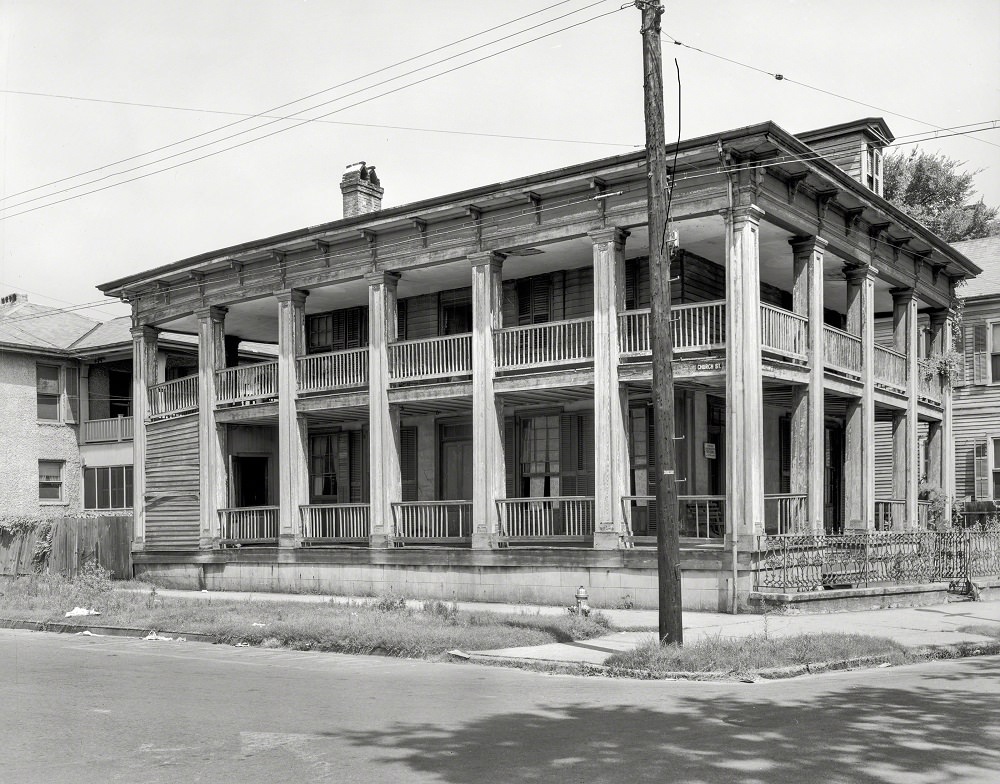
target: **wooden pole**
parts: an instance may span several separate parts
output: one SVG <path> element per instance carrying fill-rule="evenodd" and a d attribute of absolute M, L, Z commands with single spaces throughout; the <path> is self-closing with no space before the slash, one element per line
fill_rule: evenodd
<path fill-rule="evenodd" d="M 656 441 L 656 463 L 658 474 L 656 483 L 659 638 L 662 644 L 683 644 L 679 555 L 679 535 L 676 518 L 677 502 L 674 443 L 674 393 L 672 369 L 670 258 L 667 230 L 667 188 L 660 22 L 664 9 L 660 3 L 640 0 L 634 4 L 642 11 L 642 26 L 644 73 L 644 106 L 647 160 L 649 255 L 651 298 L 652 391 Z"/>

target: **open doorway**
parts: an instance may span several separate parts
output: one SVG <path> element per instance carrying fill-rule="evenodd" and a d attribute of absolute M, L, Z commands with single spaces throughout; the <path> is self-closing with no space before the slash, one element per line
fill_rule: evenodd
<path fill-rule="evenodd" d="M 269 464 L 270 460 L 269 456 L 253 455 L 233 455 L 231 461 L 233 482 L 232 489 L 232 502 L 234 507 L 241 508 L 264 506 L 268 505 Z"/>

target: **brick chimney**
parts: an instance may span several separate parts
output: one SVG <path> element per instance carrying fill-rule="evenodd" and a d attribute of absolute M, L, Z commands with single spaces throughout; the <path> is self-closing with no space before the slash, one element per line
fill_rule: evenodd
<path fill-rule="evenodd" d="M 379 211 L 384 190 L 380 185 L 374 166 L 368 166 L 363 162 L 351 165 L 343 176 L 340 187 L 343 195 L 343 218 L 350 218 L 365 214 Z"/>

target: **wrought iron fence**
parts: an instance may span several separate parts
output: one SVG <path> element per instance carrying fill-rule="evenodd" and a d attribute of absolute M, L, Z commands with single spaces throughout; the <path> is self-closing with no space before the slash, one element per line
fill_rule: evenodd
<path fill-rule="evenodd" d="M 876 584 L 912 584 L 943 581 L 974 580 L 978 578 L 1000 576 L 1000 530 L 953 529 L 944 531 L 883 532 L 836 535 L 766 535 L 761 537 L 756 555 L 755 584 L 758 590 L 768 591 L 797 592 L 842 587 L 865 587 Z"/>

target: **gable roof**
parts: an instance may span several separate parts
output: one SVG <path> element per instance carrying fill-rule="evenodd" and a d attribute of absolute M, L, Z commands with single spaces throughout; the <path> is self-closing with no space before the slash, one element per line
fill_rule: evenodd
<path fill-rule="evenodd" d="M 14 300 L 0 305 L 0 344 L 31 349 L 64 351 L 99 326 L 100 322 L 72 312 L 32 303 L 19 296 Z"/>
<path fill-rule="evenodd" d="M 956 293 L 963 298 L 980 297 L 995 295 L 1000 295 L 1000 236 L 995 236 L 979 239 L 962 241 L 953 243 L 953 247 L 974 262 L 982 271 L 977 277 L 967 280 L 965 284 L 958 289 Z"/>

